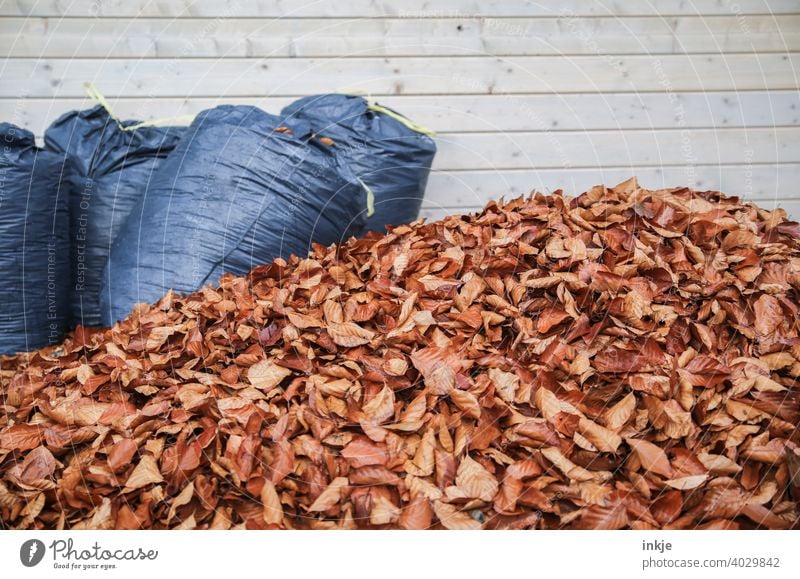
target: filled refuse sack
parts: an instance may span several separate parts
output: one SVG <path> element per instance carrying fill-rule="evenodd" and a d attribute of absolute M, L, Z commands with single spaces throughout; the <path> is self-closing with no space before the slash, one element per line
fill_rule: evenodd
<path fill-rule="evenodd" d="M 65 113 L 45 131 L 45 145 L 47 149 L 66 156 L 68 163 L 65 179 L 69 193 L 71 254 L 70 311 L 71 325 L 100 326 L 101 322 L 99 299 L 102 275 L 112 243 L 134 205 L 140 200 L 154 171 L 178 143 L 186 127 L 160 127 L 134 121 L 120 121 L 101 104 L 90 109 Z"/>
<path fill-rule="evenodd" d="M 69 279 L 68 209 L 66 192 L 60 189 L 63 161 L 59 156 L 37 148 L 33 133 L 7 123 L 0 123 L 0 296 L 0 354 L 28 351 L 59 343 L 66 326 L 68 313 L 67 294 Z"/>
<path fill-rule="evenodd" d="M 327 94 L 299 99 L 280 112 L 289 126 L 297 120 L 307 122 L 318 135 L 332 139 L 336 148 L 350 163 L 352 169 L 371 191 L 373 198 L 364 230 L 384 232 L 386 224 L 397 225 L 411 222 L 418 217 L 436 148 L 431 131 L 413 122 L 391 109 L 372 103 L 361 97 L 337 94 Z"/>
<path fill-rule="evenodd" d="M 363 210 L 367 202 L 366 191 L 332 147 L 308 135 L 284 128 L 279 118 L 252 106 L 222 106 L 199 113 L 176 148 L 155 172 L 142 199 L 136 204 L 112 247 L 104 273 L 101 303 L 105 323 L 110 324 L 127 316 L 135 303 L 156 301 L 169 289 L 189 293 L 208 283 L 215 283 L 223 273 L 244 274 L 256 265 L 271 263 L 276 258 L 307 254 L 313 243 L 327 244 L 342 241 L 363 229 Z"/>

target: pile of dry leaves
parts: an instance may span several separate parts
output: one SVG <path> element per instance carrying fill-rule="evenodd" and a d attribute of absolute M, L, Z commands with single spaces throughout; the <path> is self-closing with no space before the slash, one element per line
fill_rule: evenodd
<path fill-rule="evenodd" d="M 631 180 L 612 189 L 597 187 L 573 200 L 558 194 L 491 204 L 479 215 L 399 227 L 389 233 L 316 250 L 310 257 L 255 268 L 247 278 L 229 277 L 188 297 L 167 294 L 156 306 L 142 306 L 111 330 L 91 334 L 81 328 L 58 349 L 3 360 L 0 424 L 0 518 L 5 528 L 596 528 L 797 528 L 800 493 L 800 336 L 800 224 L 719 193 L 684 189 L 646 191 Z"/>

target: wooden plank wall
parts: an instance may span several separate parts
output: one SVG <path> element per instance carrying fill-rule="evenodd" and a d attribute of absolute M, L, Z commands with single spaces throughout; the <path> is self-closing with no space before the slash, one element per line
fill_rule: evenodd
<path fill-rule="evenodd" d="M 145 120 L 193 113 L 221 103 L 250 103 L 274 112 L 301 95 L 334 91 L 362 92 L 438 131 L 439 151 L 427 193 L 425 214 L 430 216 L 475 209 L 494 197 L 561 188 L 575 194 L 596 183 L 612 184 L 634 175 L 649 187 L 688 185 L 741 195 L 769 207 L 781 206 L 800 219 L 800 103 L 798 79 L 800 60 L 800 3 L 796 0 L 660 0 L 656 2 L 589 1 L 465 0 L 0 0 L 0 119 L 28 127 L 38 135 L 64 111 L 90 106 L 81 84 L 92 80 L 121 116 Z"/>

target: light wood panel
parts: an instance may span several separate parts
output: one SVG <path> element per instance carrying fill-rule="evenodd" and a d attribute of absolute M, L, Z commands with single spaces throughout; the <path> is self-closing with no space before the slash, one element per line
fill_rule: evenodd
<path fill-rule="evenodd" d="M 612 94 L 520 95 L 388 96 L 380 99 L 381 103 L 399 110 L 416 121 L 439 132 L 481 132 L 593 130 L 612 129 L 651 129 L 674 128 L 679 121 L 691 128 L 724 128 L 790 126 L 800 126 L 800 94 L 796 91 L 775 91 L 676 93 L 673 102 L 667 93 Z M 110 98 L 113 109 L 121 117 L 142 120 L 191 115 L 223 103 L 255 105 L 275 114 L 295 99 L 291 97 L 269 97 L 263 98 L 232 97 L 228 98 L 154 98 Z M 0 98 L 0 118 L 7 119 L 15 118 L 15 123 L 41 135 L 49 124 L 66 111 L 91 107 L 93 103 L 87 98 L 32 98 L 24 99 Z"/>
<path fill-rule="evenodd" d="M 681 91 L 728 90 L 798 89 L 797 71 L 800 66 L 798 53 L 784 54 L 739 54 L 712 56 L 621 56 L 611 59 L 598 56 L 554 57 L 488 57 L 297 59 L 112 59 L 8 59 L 0 63 L 0 97 L 18 97 L 23 87 L 30 94 L 59 98 L 83 96 L 83 81 L 94 80 L 107 96 L 173 97 L 196 98 L 203 97 L 278 96 L 337 91 L 360 91 L 375 94 L 448 94 L 650 92 L 676 93 Z"/>
<path fill-rule="evenodd" d="M 509 199 L 538 190 L 547 192 L 562 188 L 567 194 L 576 195 L 597 184 L 613 185 L 635 176 L 644 187 L 655 188 L 690 186 L 698 190 L 718 190 L 762 203 L 770 203 L 777 199 L 800 199 L 797 184 L 800 180 L 800 164 L 791 164 L 741 165 L 712 165 L 669 167 L 623 167 L 535 169 L 491 171 L 435 171 L 430 177 L 425 199 L 427 205 L 445 207 L 478 206 L 501 196 Z"/>
<path fill-rule="evenodd" d="M 0 51 L 10 57 L 120 58 L 237 57 L 330 57 L 363 56 L 530 55 L 658 54 L 749 52 L 780 52 L 800 49 L 800 18 L 796 15 L 757 15 L 743 20 L 736 15 L 718 16 L 603 18 L 573 17 L 566 15 L 556 18 L 384 18 L 380 19 L 332 18 L 299 19 L 295 18 L 236 18 L 212 20 L 193 18 L 134 18 L 6 18 L 0 22 Z"/>
<path fill-rule="evenodd" d="M 23 16 L 113 17 L 132 16 L 157 17 L 315 17 L 377 17 L 395 16 L 425 18 L 469 16 L 491 16 L 498 17 L 521 16 L 556 16 L 563 14 L 602 16 L 611 14 L 623 16 L 649 15 L 720 14 L 772 14 L 797 12 L 796 0 L 738 0 L 731 2 L 716 0 L 665 0 L 642 2 L 625 2 L 618 0 L 560 0 L 556 2 L 529 0 L 404 0 L 294 0 L 234 0 L 227 2 L 211 0 L 1 0 L 0 15 Z"/>

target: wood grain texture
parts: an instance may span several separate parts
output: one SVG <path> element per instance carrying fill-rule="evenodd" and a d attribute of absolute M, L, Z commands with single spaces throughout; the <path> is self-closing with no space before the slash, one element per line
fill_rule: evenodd
<path fill-rule="evenodd" d="M 362 17 L 377 18 L 389 16 L 424 18 L 470 16 L 513 17 L 529 16 L 550 17 L 565 14 L 592 16 L 682 15 L 687 14 L 711 15 L 736 13 L 743 15 L 789 13 L 797 12 L 796 0 L 738 0 L 734 3 L 717 0 L 661 0 L 657 2 L 625 2 L 618 0 L 605 0 L 590 2 L 583 0 L 562 0 L 553 3 L 534 0 L 428 0 L 350 0 L 343 2 L 335 0 L 234 0 L 227 2 L 212 0 L 81 0 L 1 0 L 0 5 L 0 16 L 139 17 L 347 17 Z"/>
<path fill-rule="evenodd" d="M 379 102 L 402 112 L 420 123 L 441 133 L 600 130 L 642 130 L 675 128 L 679 122 L 690 128 L 743 128 L 800 126 L 800 98 L 796 91 L 699 92 L 674 94 L 674 100 L 665 92 L 608 94 L 514 95 L 389 96 L 380 98 Z M 255 105 L 275 114 L 295 99 L 290 97 L 164 98 L 112 98 L 110 102 L 115 112 L 123 118 L 151 120 L 169 117 L 191 115 L 223 103 Z M 64 111 L 90 107 L 93 103 L 85 98 L 30 98 L 24 99 L 0 98 L 0 118 L 15 118 L 14 122 L 40 135 L 53 119 Z"/>
<path fill-rule="evenodd" d="M 751 15 L 744 23 L 736 16 L 637 17 L 622 19 L 614 17 L 589 18 L 564 15 L 557 18 L 383 18 L 379 19 L 329 18 L 298 19 L 240 18 L 213 20 L 194 18 L 135 19 L 125 18 L 8 18 L 0 21 L 0 50 L 8 57 L 130 58 L 233 57 L 296 57 L 502 55 L 508 56 L 620 54 L 662 54 L 794 51 L 800 49 L 800 18 L 796 15 Z M 746 23 L 748 33 L 742 39 L 741 30 Z"/>
<path fill-rule="evenodd" d="M 18 97 L 22 86 L 38 96 L 61 97 L 83 96 L 83 81 L 92 80 L 109 96 L 179 97 L 288 96 L 331 91 L 382 94 L 489 94 L 637 92 L 676 92 L 680 91 L 794 89 L 798 86 L 796 72 L 800 67 L 800 53 L 770 54 L 627 56 L 523 57 L 357 58 L 335 59 L 111 59 L 6 59 L 0 68 L 4 81 L 0 86 L 0 97 Z"/>
<path fill-rule="evenodd" d="M 537 190 L 548 192 L 560 189 L 571 195 L 576 195 L 597 184 L 613 185 L 635 176 L 647 189 L 683 186 L 690 186 L 698 190 L 721 190 L 763 203 L 771 202 L 777 199 L 800 199 L 797 184 L 800 180 L 800 163 L 757 165 L 705 165 L 701 166 L 655 167 L 638 166 L 634 167 L 570 168 L 487 171 L 434 171 L 429 180 L 426 201 L 433 206 L 451 207 L 466 206 L 481 206 L 491 200 L 503 196 L 508 199 Z"/>

